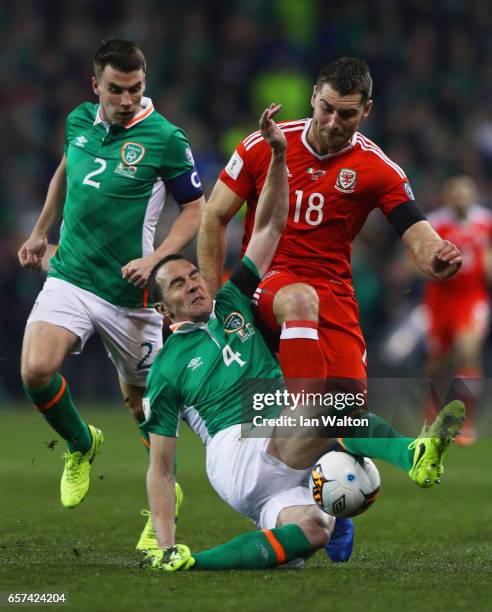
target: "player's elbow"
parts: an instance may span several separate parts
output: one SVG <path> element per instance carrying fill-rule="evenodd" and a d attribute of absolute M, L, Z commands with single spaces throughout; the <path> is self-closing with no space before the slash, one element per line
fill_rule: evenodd
<path fill-rule="evenodd" d="M 203 195 L 201 197 L 193 201 L 183 205 L 181 214 L 185 214 L 190 225 L 194 225 L 198 228 L 201 219 L 204 213 L 205 209 L 205 199 Z"/>
<path fill-rule="evenodd" d="M 210 205 L 210 201 L 204 208 L 201 217 L 199 231 L 199 236 L 204 237 L 208 237 L 212 236 L 216 237 L 225 235 L 227 227 L 228 221 L 220 212 Z"/>

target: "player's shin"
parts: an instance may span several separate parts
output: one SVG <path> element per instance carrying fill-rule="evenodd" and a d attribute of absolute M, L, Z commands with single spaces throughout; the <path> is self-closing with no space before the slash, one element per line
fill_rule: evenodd
<path fill-rule="evenodd" d="M 318 332 L 318 325 L 316 321 L 302 320 L 290 320 L 283 323 L 280 338 L 279 358 L 284 376 L 286 378 L 306 378 L 323 379 L 326 375 L 326 363 L 320 346 Z"/>
<path fill-rule="evenodd" d="M 319 341 L 317 321 L 291 320 L 282 324 L 279 349 L 279 360 L 288 390 L 292 394 L 297 394 L 303 391 L 307 393 L 317 393 L 323 390 L 326 373 L 326 362 Z"/>
<path fill-rule="evenodd" d="M 269 530 L 250 532 L 241 535 L 224 544 L 203 552 L 192 554 L 196 562 L 193 569 L 200 570 L 248 569 L 261 569 L 274 567 L 285 563 L 293 559 L 310 556 L 312 552 L 312 546 L 301 528 L 293 523 L 282 527 Z"/>
<path fill-rule="evenodd" d="M 357 414 L 358 419 L 367 419 L 369 426 L 362 425 L 351 428 L 349 434 L 337 439 L 342 447 L 349 452 L 358 455 L 385 460 L 408 472 L 412 465 L 414 452 L 408 446 L 413 442 L 413 438 L 404 437 L 385 420 L 372 413 L 364 411 Z"/>
<path fill-rule="evenodd" d="M 57 372 L 46 386 L 38 389 L 27 388 L 24 384 L 24 389 L 28 397 L 35 407 L 55 431 L 66 441 L 70 452 L 78 451 L 85 453 L 91 448 L 92 438 L 87 424 L 83 421 L 72 400 L 68 385 L 64 377 Z"/>

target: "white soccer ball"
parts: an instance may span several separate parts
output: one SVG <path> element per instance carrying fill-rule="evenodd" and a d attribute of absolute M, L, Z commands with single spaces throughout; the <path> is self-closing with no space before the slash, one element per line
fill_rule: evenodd
<path fill-rule="evenodd" d="M 378 494 L 380 485 L 380 475 L 374 463 L 368 458 L 354 455 L 344 452 L 337 452 L 333 451 L 322 456 L 312 470 L 310 480 L 310 487 L 314 500 L 319 507 L 329 515 L 340 518 L 350 517 L 360 514 L 369 508 L 374 502 Z"/>

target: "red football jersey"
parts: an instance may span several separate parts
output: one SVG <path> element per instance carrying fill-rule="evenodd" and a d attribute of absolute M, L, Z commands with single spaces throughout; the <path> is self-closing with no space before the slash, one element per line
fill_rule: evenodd
<path fill-rule="evenodd" d="M 487 279 L 485 265 L 485 252 L 492 242 L 492 213 L 487 209 L 478 205 L 473 205 L 468 212 L 466 219 L 460 219 L 450 208 L 443 208 L 430 215 L 429 220 L 441 237 L 454 243 L 461 250 L 463 261 L 462 266 L 457 275 L 445 281 L 431 280 L 427 283 L 425 299 L 430 306 L 446 300 L 449 305 L 451 300 L 456 301 L 473 297 L 479 299 L 488 297 Z"/>
<path fill-rule="evenodd" d="M 309 144 L 306 137 L 311 123 L 311 118 L 278 123 L 288 140 L 287 161 L 290 195 L 290 207 L 287 225 L 272 263 L 270 269 L 293 269 L 313 278 L 321 277 L 339 285 L 343 291 L 353 292 L 350 262 L 352 243 L 371 211 L 378 206 L 387 217 L 399 205 L 413 199 L 413 194 L 404 171 L 384 154 L 371 140 L 356 132 L 348 146 L 335 154 L 319 155 Z M 244 252 L 252 232 L 255 208 L 266 177 L 271 157 L 271 149 L 258 131 L 241 141 L 219 178 L 237 194 L 247 201 L 243 247 Z"/>

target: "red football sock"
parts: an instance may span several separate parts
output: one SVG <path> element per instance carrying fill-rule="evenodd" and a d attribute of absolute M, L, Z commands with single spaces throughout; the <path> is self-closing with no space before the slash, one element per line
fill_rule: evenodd
<path fill-rule="evenodd" d="M 285 379 L 303 378 L 322 379 L 326 378 L 326 362 L 319 342 L 317 322 L 305 320 L 292 320 L 283 323 L 280 337 L 279 360 Z"/>

